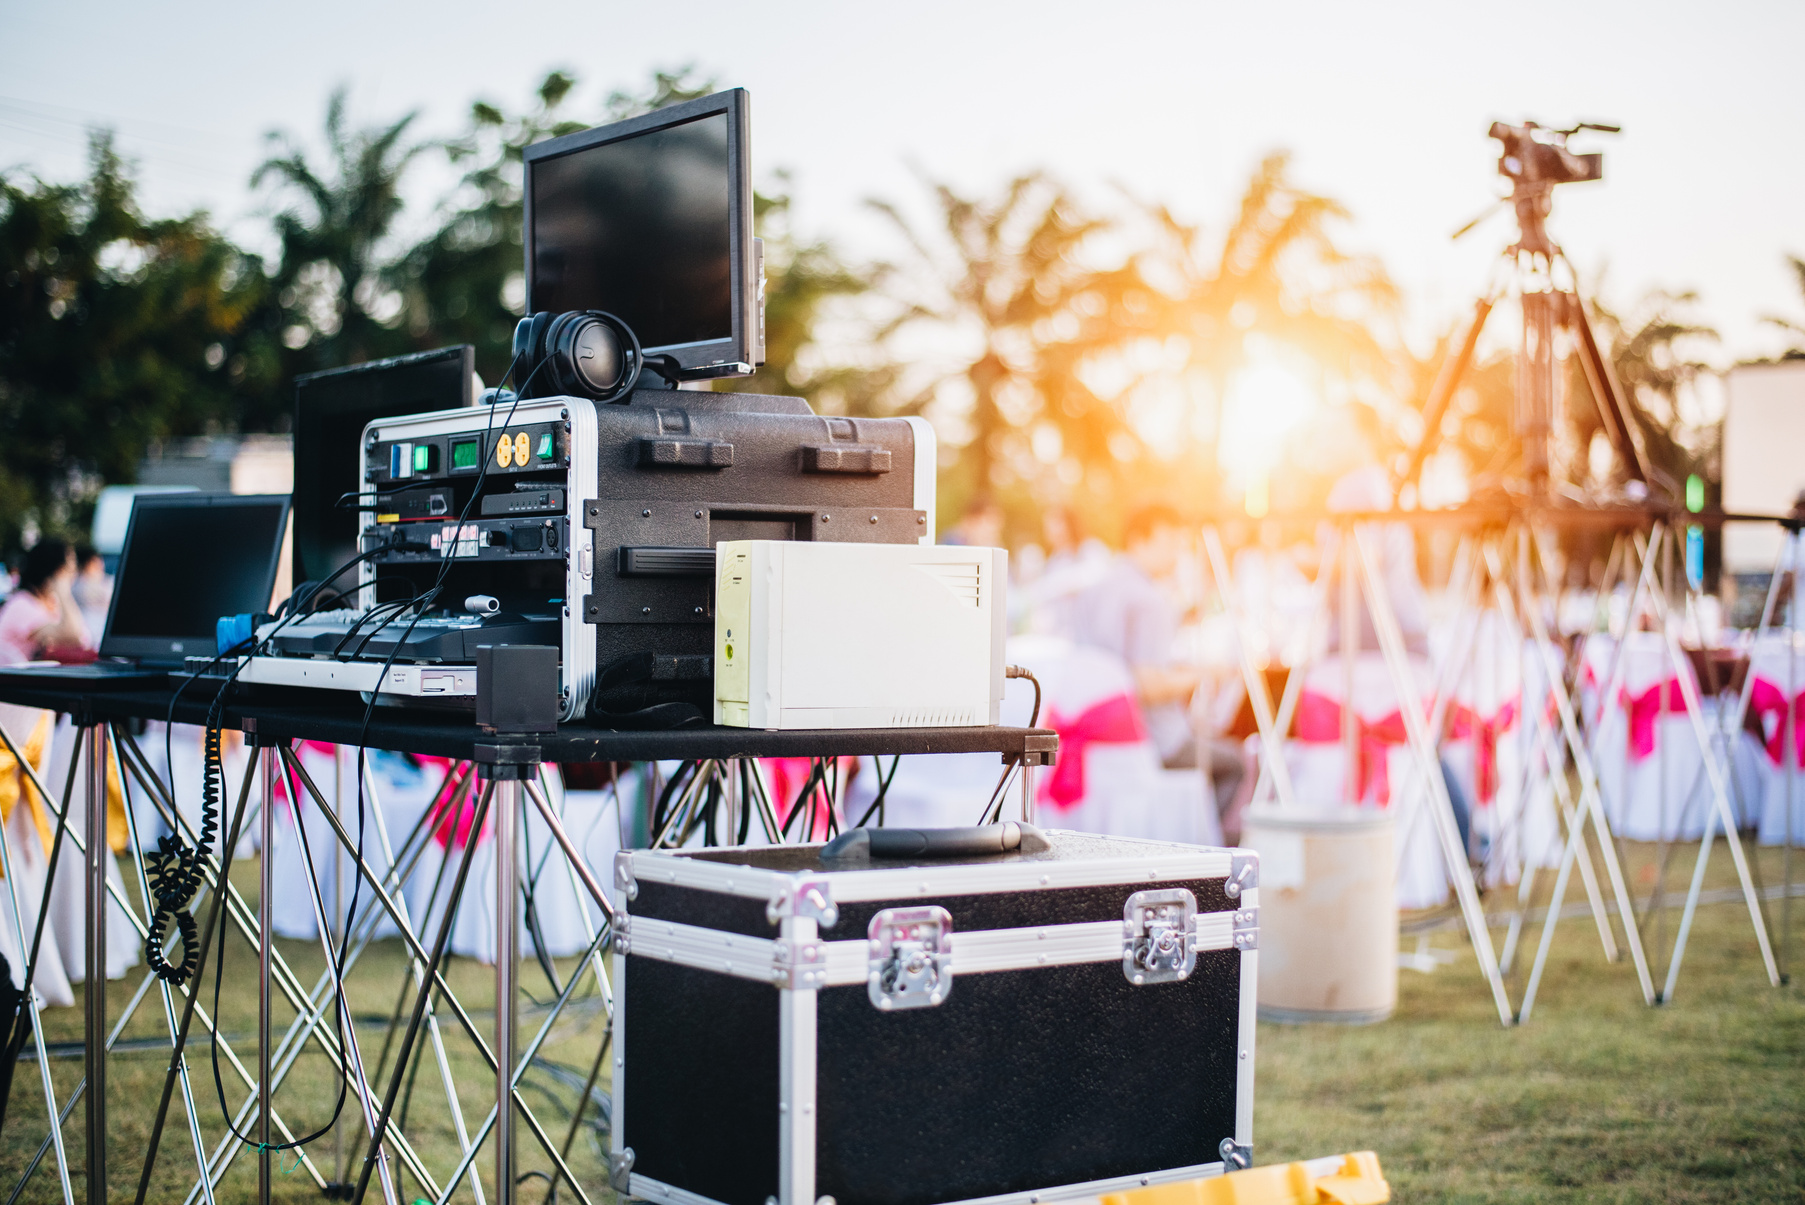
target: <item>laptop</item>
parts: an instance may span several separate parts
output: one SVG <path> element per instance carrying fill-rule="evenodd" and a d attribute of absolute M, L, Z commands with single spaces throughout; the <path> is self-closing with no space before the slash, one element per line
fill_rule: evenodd
<path fill-rule="evenodd" d="M 194 655 L 210 657 L 216 652 L 216 621 L 223 616 L 269 609 L 290 511 L 290 496 L 173 493 L 138 495 L 134 500 L 97 661 L 83 665 L 32 665 L 0 667 L 0 680 L 12 685 L 70 683 L 93 689 L 123 689 L 161 686 Z"/>

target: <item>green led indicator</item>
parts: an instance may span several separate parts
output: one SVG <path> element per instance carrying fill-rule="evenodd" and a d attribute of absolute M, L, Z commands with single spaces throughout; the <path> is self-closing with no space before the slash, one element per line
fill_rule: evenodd
<path fill-rule="evenodd" d="M 451 468 L 461 470 L 471 470 L 477 467 L 479 459 L 479 443 L 475 440 L 455 441 L 451 446 Z"/>
<path fill-rule="evenodd" d="M 427 445 L 416 445 L 413 450 L 413 467 L 415 471 L 428 471 L 431 466 L 431 447 Z"/>
<path fill-rule="evenodd" d="M 1705 484 L 1702 478 L 1696 474 L 1688 475 L 1686 483 L 1686 506 L 1688 511 L 1695 513 L 1702 511 L 1705 500 Z"/>
<path fill-rule="evenodd" d="M 553 458 L 555 449 L 553 435 L 549 432 L 541 433 L 536 454 L 539 460 L 549 460 Z"/>

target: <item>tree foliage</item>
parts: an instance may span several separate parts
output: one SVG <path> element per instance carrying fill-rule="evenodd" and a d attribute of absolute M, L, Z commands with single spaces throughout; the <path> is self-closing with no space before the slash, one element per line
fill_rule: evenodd
<path fill-rule="evenodd" d="M 78 184 L 55 185 L 27 177 L 0 177 L 0 431 L 0 549 L 17 548 L 26 530 L 77 531 L 100 484 L 131 480 L 148 445 L 176 436 L 244 426 L 267 429 L 276 417 L 268 403 L 282 372 L 282 357 L 260 320 L 270 311 L 272 286 L 259 260 L 238 250 L 212 227 L 205 213 L 153 221 L 139 211 L 132 176 L 106 135 L 91 140 L 89 176 Z"/>
<path fill-rule="evenodd" d="M 918 413 L 946 409 L 949 399 L 964 410 L 957 422 L 965 437 L 942 462 L 951 487 L 946 507 L 954 513 L 972 498 L 1007 493 L 1018 512 L 1034 485 L 1034 437 L 1044 429 L 1096 485 L 1116 472 L 1114 439 L 1129 436 L 1118 399 L 1101 396 L 1080 371 L 1086 359 L 1119 342 L 1132 323 L 1124 321 L 1127 311 L 1146 305 L 1143 285 L 1132 263 L 1100 268 L 1087 261 L 1087 245 L 1112 225 L 1086 211 L 1066 188 L 1042 173 L 1017 177 L 993 198 L 966 196 L 948 184 L 928 181 L 933 222 L 922 230 L 891 202 L 870 202 L 902 235 L 912 255 L 903 286 L 896 290 L 897 310 L 879 334 L 886 338 L 922 325 L 938 328 L 942 338 L 966 341 L 965 352 L 940 371 L 916 380 L 892 405 L 899 411 Z"/>
<path fill-rule="evenodd" d="M 318 166 L 294 136 L 278 131 L 269 136 L 279 152 L 258 166 L 251 179 L 253 189 L 272 184 L 276 195 L 291 202 L 274 216 L 273 223 L 282 250 L 273 282 L 291 319 L 283 339 L 292 350 L 307 349 L 315 367 L 329 367 L 377 358 L 403 349 L 393 327 L 403 302 L 385 269 L 385 243 L 404 206 L 402 190 L 407 169 L 428 146 L 407 139 L 416 115 L 411 113 L 385 126 L 356 130 L 349 126 L 346 91 L 342 87 L 329 97 L 324 125 L 328 162 Z"/>
<path fill-rule="evenodd" d="M 765 246 L 766 362 L 757 374 L 714 387 L 803 396 L 823 413 L 928 415 L 940 433 L 945 520 L 982 495 L 1003 502 L 1015 536 L 1035 535 L 1034 511 L 1052 501 L 1074 506 L 1105 534 L 1133 506 L 1157 499 L 1199 513 L 1225 504 L 1222 428 L 1240 373 L 1278 352 L 1294 357 L 1318 399 L 1372 404 L 1403 446 L 1447 341 L 1419 360 L 1397 334 L 1398 293 L 1376 260 L 1349 250 L 1345 208 L 1297 182 L 1289 157 L 1275 152 L 1258 165 L 1219 228 L 1134 197 L 1103 205 L 1043 172 L 1027 172 L 992 190 L 969 191 L 923 176 L 920 203 L 871 202 L 901 240 L 895 263 L 858 262 L 796 224 L 795 183 L 780 170 L 759 178 L 754 225 Z M 139 212 L 130 167 L 97 135 L 87 178 L 71 185 L 0 174 L 0 475 L 0 552 L 15 549 L 28 528 L 77 530 L 98 483 L 131 481 L 147 446 L 181 435 L 284 427 L 296 373 L 454 343 L 473 343 L 484 379 L 500 381 L 524 304 L 522 158 L 533 143 L 708 94 L 716 82 L 684 66 L 579 109 L 575 74 L 551 70 L 517 110 L 479 97 L 453 138 L 421 139 L 412 113 L 365 124 L 340 88 L 327 99 L 319 144 L 280 130 L 249 184 L 266 198 L 279 254 L 272 265 L 233 246 L 202 213 L 154 220 Z M 1674 478 L 1715 471 L 1714 427 L 1692 402 L 1711 338 L 1689 293 L 1651 294 L 1623 313 L 1597 306 L 1600 327 L 1649 456 Z M 1514 471 L 1514 360 L 1506 353 L 1476 363 L 1450 411 L 1443 444 L 1479 482 Z M 1277 506 L 1319 502 L 1332 423 L 1287 440 L 1274 475 L 1299 484 Z M 457 182 L 419 218 L 406 212 L 418 165 L 443 155 Z M 1598 417 L 1572 400 L 1565 455 L 1570 472 L 1583 470 Z M 1805 356 L 1805 323 L 1774 317 L 1795 338 Z M 1805 292 L 1805 260 L 1789 260 Z"/>
<path fill-rule="evenodd" d="M 1783 354 L 1782 359 L 1805 359 L 1805 322 L 1781 315 L 1767 315 L 1763 321 L 1786 332 L 1792 342 Z M 1794 277 L 1802 298 L 1805 299 L 1805 258 L 1788 254 L 1785 259 Z"/>

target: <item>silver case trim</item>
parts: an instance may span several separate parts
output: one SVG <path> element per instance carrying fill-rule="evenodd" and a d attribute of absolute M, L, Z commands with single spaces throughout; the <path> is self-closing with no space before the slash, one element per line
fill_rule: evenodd
<path fill-rule="evenodd" d="M 588 539 L 592 573 L 594 532 L 583 526 L 582 500 L 592 493 L 598 472 L 598 422 L 594 400 L 574 397 L 552 397 L 520 402 L 509 419 L 510 423 L 561 422 L 567 412 L 570 425 L 571 464 L 565 479 L 567 529 L 574 543 L 565 549 L 565 585 L 560 662 L 560 686 L 564 696 L 561 721 L 581 718 L 594 687 L 596 648 L 594 634 L 585 630 L 578 605 L 571 605 L 591 591 L 588 583 L 580 577 L 581 540 Z M 438 435 L 480 433 L 488 426 L 490 411 L 480 406 L 376 420 L 365 427 L 358 445 L 360 489 L 372 490 L 364 451 L 373 432 L 381 438 L 403 438 L 409 434 Z M 376 568 L 368 561 L 359 566 L 359 593 L 374 584 Z M 376 525 L 373 512 L 362 512 L 359 535 Z M 497 407 L 496 419 L 508 413 Z"/>
<path fill-rule="evenodd" d="M 1219 1161 L 1139 1175 L 1133 1175 L 980 1198 L 962 1199 L 945 1205 L 1037 1205 L 1041 1203 L 1100 1197 L 1104 1194 L 1181 1181 L 1210 1178 L 1224 1174 L 1224 1164 Z M 723 1205 L 716 1200 L 636 1174 L 630 1176 L 631 1195 L 666 1205 Z M 1340 1167 L 1340 1159 L 1313 1160 L 1309 1165 L 1313 1174 L 1331 1174 Z M 813 1202 L 780 1194 L 779 1205 L 817 1205 Z"/>
<path fill-rule="evenodd" d="M 791 943 L 786 939 L 764 939 L 651 918 L 622 915 L 615 954 L 628 954 L 800 990 L 869 983 L 871 951 L 869 939 Z M 952 970 L 959 975 L 1035 969 L 1043 967 L 1122 961 L 1125 927 L 1119 920 L 992 930 L 954 931 L 950 936 Z M 1192 921 L 1193 950 L 1200 952 L 1235 948 L 1235 911 L 1198 914 Z M 821 978 L 811 981 L 792 973 L 819 967 Z"/>
<path fill-rule="evenodd" d="M 827 885 L 834 904 L 914 898 L 930 901 L 937 895 L 987 894 L 1050 887 L 1061 888 L 1228 877 L 1231 866 L 1231 850 L 1114 838 L 1118 842 L 1144 846 L 1150 862 L 1143 867 L 1123 858 L 1045 862 L 1022 861 L 993 865 L 961 865 L 884 870 L 820 871 L 795 874 L 683 857 L 660 851 L 636 850 L 630 853 L 632 872 L 636 878 L 766 901 L 793 894 L 803 882 Z"/>

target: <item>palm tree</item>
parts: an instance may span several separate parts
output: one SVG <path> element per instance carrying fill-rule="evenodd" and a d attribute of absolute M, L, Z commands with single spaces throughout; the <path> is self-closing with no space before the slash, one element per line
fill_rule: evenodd
<path fill-rule="evenodd" d="M 273 218 L 283 253 L 275 281 L 295 319 L 288 332 L 289 345 L 297 350 L 311 343 L 319 366 L 354 363 L 401 347 L 392 325 L 402 301 L 386 284 L 381 269 L 382 246 L 402 208 L 401 183 L 409 165 L 427 146 L 405 140 L 416 114 L 409 113 L 386 127 L 349 130 L 345 90 L 341 87 L 329 98 L 324 129 L 330 162 L 323 171 L 314 166 L 303 147 L 290 135 L 276 130 L 268 136 L 279 152 L 258 167 L 252 177 L 253 188 L 272 182 L 278 194 L 291 194 L 297 202 Z"/>
<path fill-rule="evenodd" d="M 879 334 L 885 339 L 908 327 L 933 326 L 944 336 L 973 342 L 957 367 L 933 374 L 892 403 L 893 411 L 918 412 L 957 391 L 969 400 L 964 421 L 968 434 L 952 468 L 951 508 L 955 513 L 970 498 L 1023 487 L 1039 471 L 1030 447 L 1037 428 L 1051 428 L 1097 487 L 1096 475 L 1114 476 L 1121 438 L 1130 436 L 1117 401 L 1097 395 L 1078 371 L 1088 358 L 1120 344 L 1133 296 L 1145 291 L 1132 264 L 1101 270 L 1084 262 L 1088 244 L 1110 224 L 1083 212 L 1069 192 L 1042 173 L 1018 176 L 994 199 L 969 198 L 943 183 L 931 183 L 936 230 L 923 235 L 895 206 L 878 200 L 869 203 L 892 221 L 913 253 L 917 290 Z"/>
<path fill-rule="evenodd" d="M 1721 424 L 1687 412 L 1686 399 L 1697 380 L 1714 369 L 1696 355 L 1700 344 L 1717 342 L 1719 332 L 1690 315 L 1699 300 L 1694 291 L 1651 290 L 1627 313 L 1614 312 L 1596 301 L 1592 302 L 1601 340 L 1608 349 L 1638 436 L 1651 465 L 1678 485 L 1694 474 L 1715 479 Z M 1597 412 L 1581 407 L 1574 414 L 1581 438 L 1589 443 Z"/>
<path fill-rule="evenodd" d="M 881 269 L 848 263 L 829 241 L 805 239 L 793 226 L 788 174 L 779 170 L 774 177 L 778 190 L 754 192 L 755 231 L 763 241 L 765 275 L 765 362 L 753 376 L 716 382 L 716 389 L 801 396 L 818 411 L 860 415 L 878 412 L 883 395 L 894 385 L 896 367 L 887 363 L 827 363 L 815 354 L 823 324 L 836 303 L 865 294 L 880 280 Z"/>
<path fill-rule="evenodd" d="M 1204 374 L 1221 400 L 1231 378 L 1247 364 L 1257 339 L 1275 342 L 1304 352 L 1326 376 L 1341 384 L 1390 381 L 1392 355 L 1377 333 L 1389 325 L 1398 304 L 1398 293 L 1377 260 L 1344 252 L 1336 244 L 1332 227 L 1350 216 L 1339 202 L 1303 189 L 1290 178 L 1290 155 L 1275 151 L 1260 163 L 1243 194 L 1234 220 L 1219 244 L 1211 250 L 1200 228 L 1180 222 L 1163 206 L 1145 207 L 1155 226 L 1155 246 L 1144 257 L 1146 275 L 1163 284 L 1161 312 L 1151 325 L 1188 341 L 1190 364 Z"/>
<path fill-rule="evenodd" d="M 1793 343 L 1782 355 L 1783 359 L 1805 359 L 1805 323 L 1782 316 L 1770 315 L 1763 318 L 1766 323 L 1779 327 L 1791 336 Z M 1805 258 L 1789 255 L 1786 259 L 1797 281 L 1801 294 L 1805 294 Z"/>

